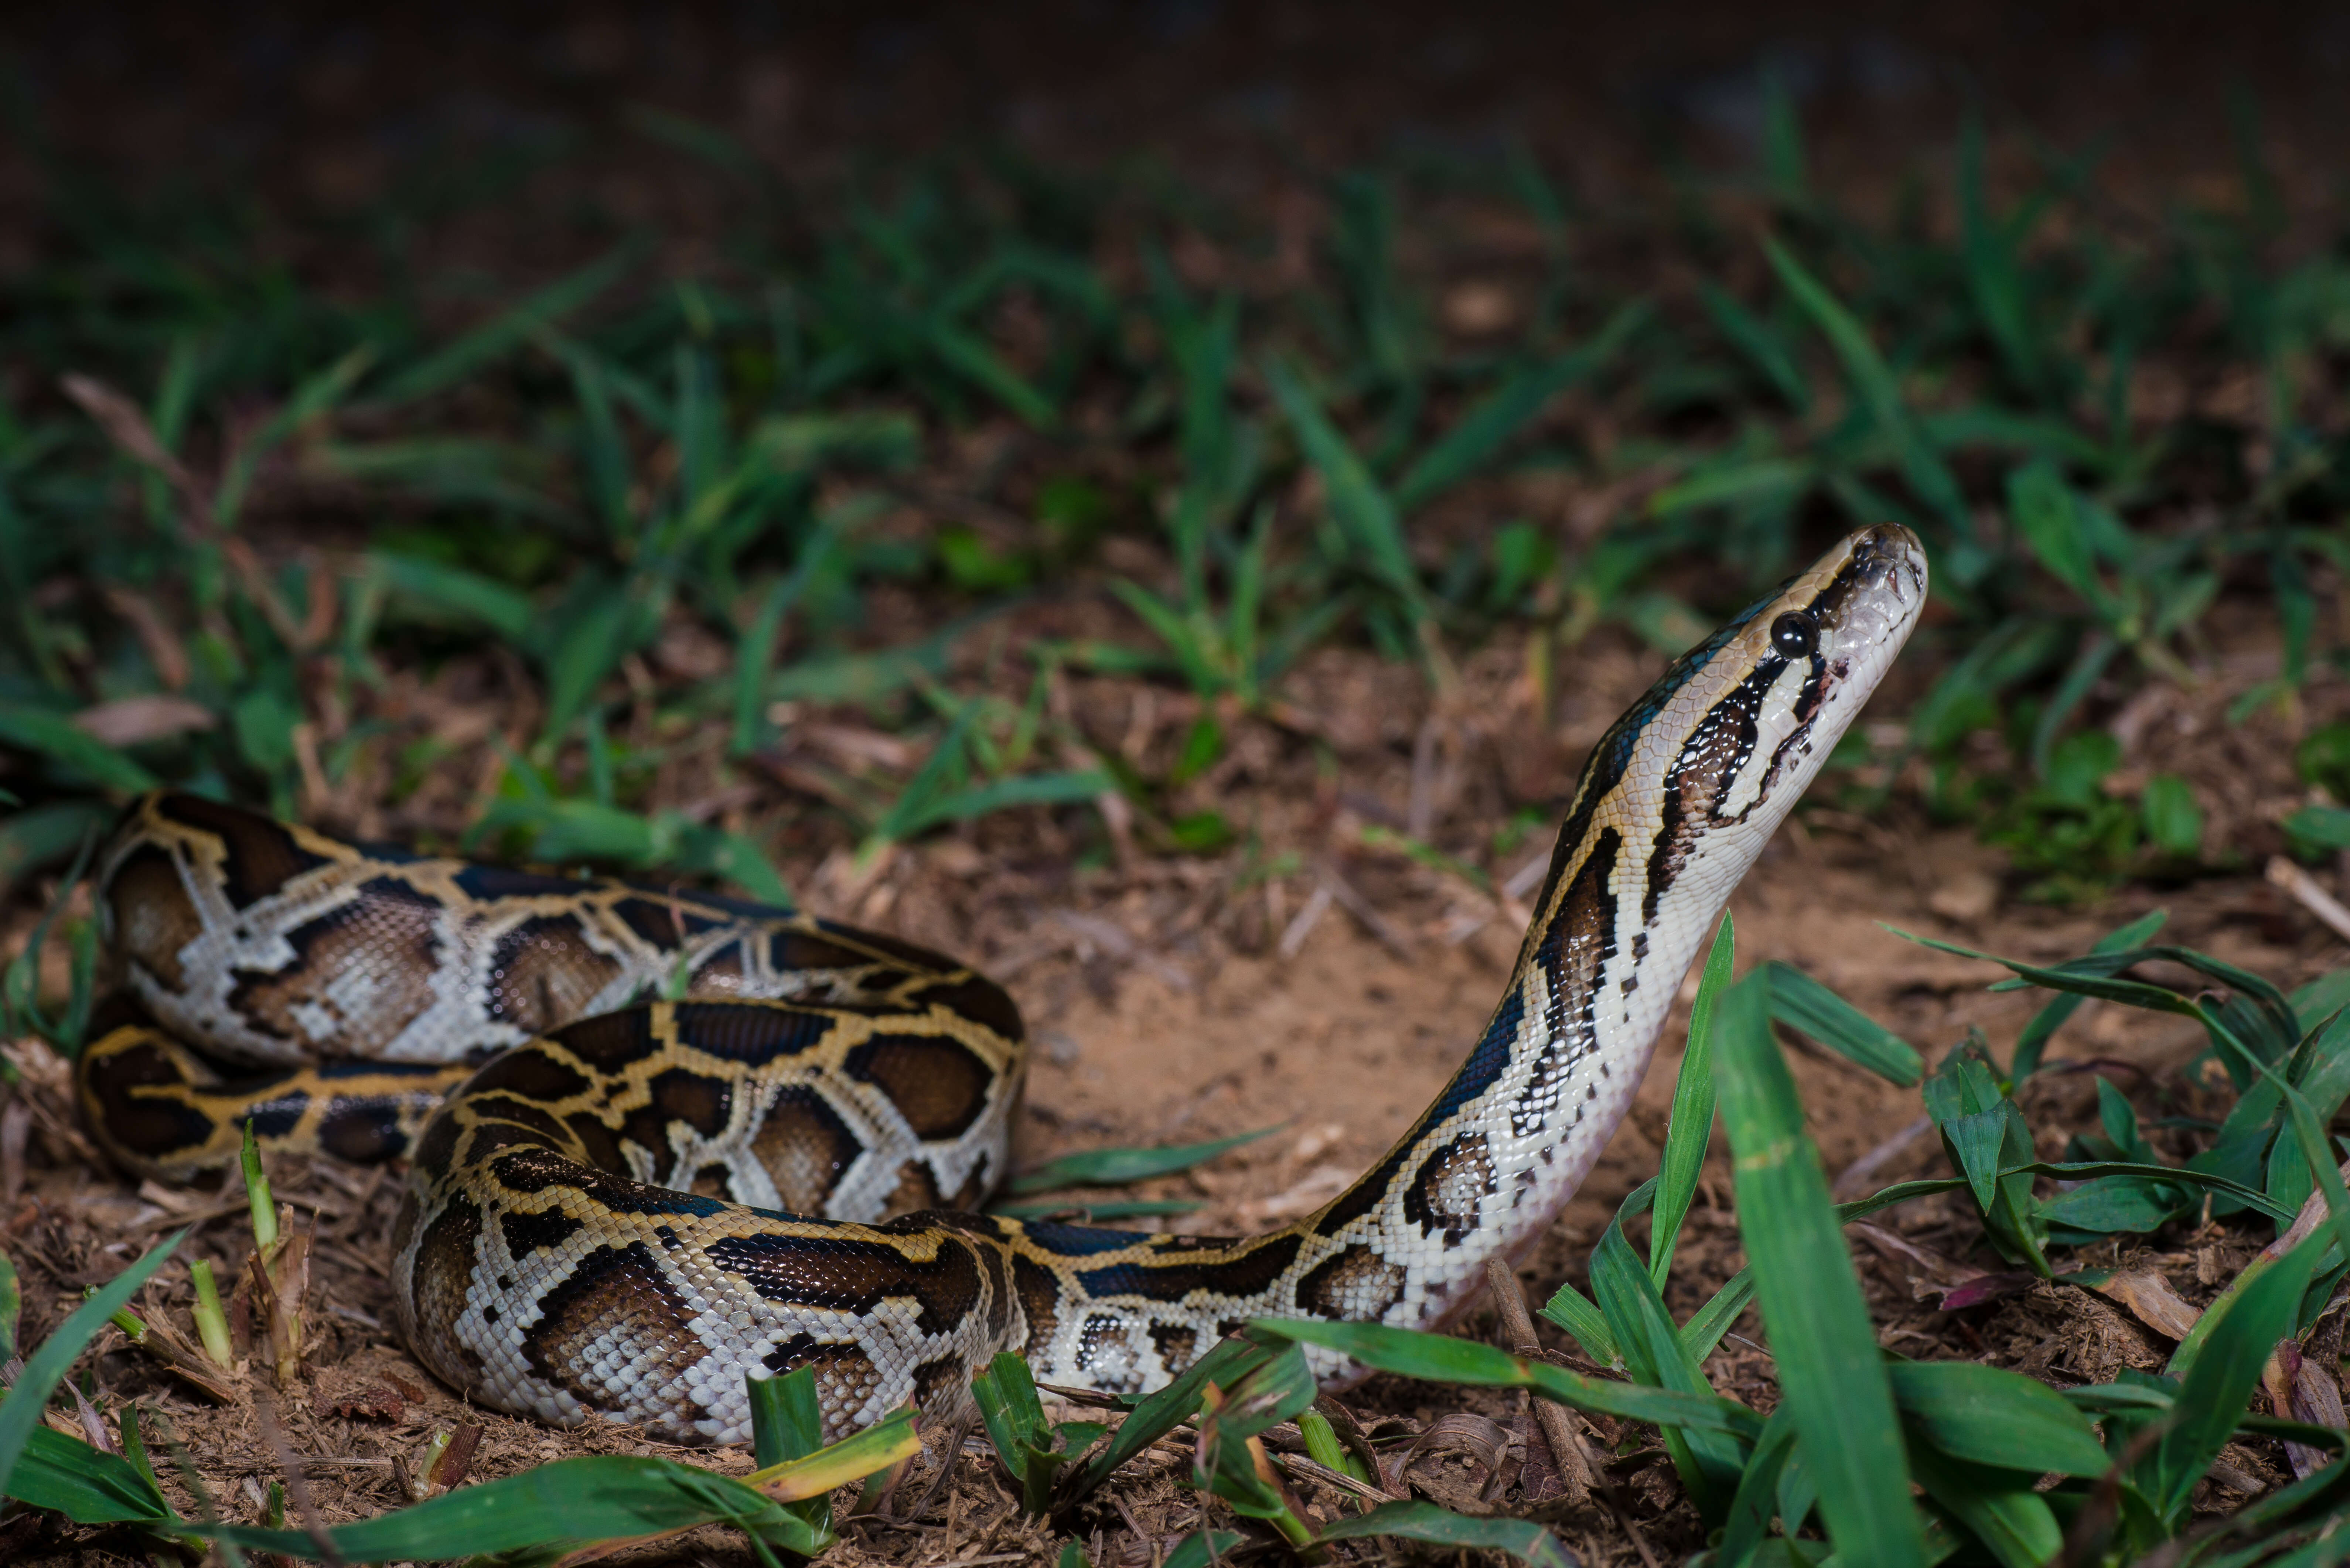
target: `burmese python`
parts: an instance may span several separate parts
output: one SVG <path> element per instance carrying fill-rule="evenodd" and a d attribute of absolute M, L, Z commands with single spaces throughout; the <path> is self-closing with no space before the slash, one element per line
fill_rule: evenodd
<path fill-rule="evenodd" d="M 392 1313 L 414 1354 L 445 1381 L 488 1405 L 564 1423 L 608 1415 L 674 1440 L 737 1442 L 750 1436 L 746 1378 L 813 1367 L 829 1436 L 839 1438 L 910 1398 L 936 1410 L 965 1400 L 972 1371 L 1000 1348 L 1021 1348 L 1041 1379 L 1124 1393 L 1154 1387 L 1245 1319 L 1294 1314 L 1432 1326 L 1474 1294 L 1487 1257 L 1522 1251 L 1575 1191 L 1632 1099 L 1679 981 L 1729 895 L 1869 695 L 1923 607 L 1926 564 L 1915 537 L 1892 526 L 1860 531 L 1682 658 L 1603 737 L 1583 771 L 1505 994 L 1461 1069 L 1391 1150 L 1337 1199 L 1281 1231 L 1236 1241 L 1009 1220 L 967 1211 L 1000 1179 L 1022 1070 L 1020 1014 L 1001 988 L 946 957 L 812 917 L 645 883 L 554 878 L 352 843 L 180 794 L 137 805 L 100 865 L 99 911 L 122 983 L 77 1074 L 89 1127 L 126 1168 L 167 1175 L 230 1157 L 246 1118 L 266 1140 L 357 1159 L 411 1157 L 393 1245 Z"/>

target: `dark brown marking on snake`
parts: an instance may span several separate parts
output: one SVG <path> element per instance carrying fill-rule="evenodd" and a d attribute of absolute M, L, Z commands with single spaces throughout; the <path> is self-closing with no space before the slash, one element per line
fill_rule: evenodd
<path fill-rule="evenodd" d="M 1117 1263 L 1078 1273 L 1080 1287 L 1090 1296 L 1130 1295 L 1155 1302 L 1180 1303 L 1197 1292 L 1230 1297 L 1252 1296 L 1272 1286 L 1296 1259 L 1303 1239 L 1294 1234 L 1278 1234 L 1259 1243 L 1243 1243 L 1240 1252 L 1222 1261 L 1174 1263 Z"/>
<path fill-rule="evenodd" d="M 500 1215 L 497 1221 L 509 1256 L 517 1262 L 542 1249 L 552 1252 L 584 1229 L 584 1224 L 556 1209 L 538 1211 L 508 1210 Z"/>
<path fill-rule="evenodd" d="M 534 1033 L 545 1033 L 587 1011 L 598 993 L 622 971 L 620 961 L 592 947 L 574 916 L 551 916 L 525 919 L 497 940 L 490 954 L 486 1005 L 488 1015 Z"/>
<path fill-rule="evenodd" d="M 577 1149 L 587 1164 L 598 1169 L 618 1175 L 629 1175 L 631 1169 L 618 1136 L 604 1117 L 595 1112 L 583 1110 L 567 1115 L 564 1119 Z"/>
<path fill-rule="evenodd" d="M 1446 1249 L 1457 1248 L 1481 1223 L 1482 1198 L 1498 1191 L 1498 1183 L 1486 1134 L 1482 1131 L 1465 1132 L 1427 1158 L 1402 1198 L 1405 1220 L 1419 1225 L 1423 1237 L 1442 1230 Z"/>
<path fill-rule="evenodd" d="M 790 1085 L 780 1092 L 753 1141 L 752 1152 L 774 1181 L 781 1207 L 793 1213 L 819 1216 L 840 1178 L 864 1149 L 846 1122 L 814 1088 Z"/>
<path fill-rule="evenodd" d="M 1060 1301 L 1060 1285 L 1057 1276 L 1049 1269 L 1025 1256 L 1015 1254 L 1012 1261 L 1014 1285 L 1027 1328 L 1027 1347 L 1032 1351 L 1041 1351 L 1050 1341 L 1057 1327 Z"/>
<path fill-rule="evenodd" d="M 517 1125 L 558 1147 L 567 1142 L 566 1123 L 534 1101 L 503 1092 L 468 1096 L 475 1120 L 484 1125 L 494 1122 Z M 482 1158 L 487 1149 L 477 1141 L 464 1158 L 469 1161 Z"/>
<path fill-rule="evenodd" d="M 1295 1307 L 1305 1315 L 1356 1322 L 1377 1322 L 1403 1297 L 1406 1272 L 1362 1244 L 1349 1246 L 1300 1277 L 1295 1294 Z"/>
<path fill-rule="evenodd" d="M 680 1042 L 712 1056 L 755 1066 L 799 1054 L 824 1043 L 838 1023 L 832 1014 L 792 1003 L 761 1002 L 683 1002 L 673 1004 L 675 1029 Z"/>
<path fill-rule="evenodd" d="M 282 1138 L 294 1132 L 299 1126 L 310 1105 L 310 1096 L 304 1090 L 293 1089 L 269 1098 L 247 1104 L 238 1120 L 251 1128 L 256 1139 Z"/>
<path fill-rule="evenodd" d="M 564 1047 L 592 1069 L 618 1071 L 650 1054 L 655 1047 L 652 1033 L 653 1005 L 639 1004 L 589 1017 L 546 1032 L 548 1038 Z"/>
<path fill-rule="evenodd" d="M 393 878 L 381 877 L 361 884 L 348 900 L 285 934 L 296 955 L 294 961 L 270 971 L 243 973 L 228 999 L 229 1005 L 256 1029 L 283 1040 L 308 1043 L 328 1035 L 338 1054 L 367 1058 L 387 1045 L 436 1002 L 432 981 L 441 962 L 436 932 L 445 909 L 439 900 Z M 367 985 L 347 997 L 338 988 L 360 976 Z"/>
<path fill-rule="evenodd" d="M 463 1127 L 458 1116 L 449 1110 L 445 1109 L 433 1116 L 418 1140 L 414 1154 L 415 1163 L 430 1170 L 441 1170 L 448 1168 Z"/>
<path fill-rule="evenodd" d="M 850 1078 L 875 1085 L 891 1098 L 917 1136 L 929 1140 L 960 1137 L 987 1109 L 989 1088 L 997 1079 L 990 1067 L 966 1047 L 951 1040 L 932 1036 L 880 1033 L 848 1051 L 842 1066 Z"/>
<path fill-rule="evenodd" d="M 654 1076 L 648 1084 L 650 1102 L 668 1121 L 683 1122 L 706 1137 L 718 1136 L 729 1125 L 733 1096 L 731 1081 L 681 1068 L 671 1068 Z"/>
<path fill-rule="evenodd" d="M 1599 990 L 1596 980 L 1616 950 L 1616 900 L 1608 884 L 1625 841 L 1616 828 L 1601 830 L 1572 882 L 1563 892 L 1555 918 L 1536 948 L 1537 961 L 1550 978 L 1547 1011 L 1539 1024 L 1550 1044 L 1535 1060 L 1525 1085 L 1510 1106 L 1513 1135 L 1527 1137 L 1547 1124 L 1562 1103 L 1565 1078 L 1597 1045 L 1596 1012 Z"/>
<path fill-rule="evenodd" d="M 1679 878 L 1690 849 L 1704 827 L 1717 821 L 1716 805 L 1732 787 L 1752 756 L 1756 741 L 1758 709 L 1784 661 L 1766 659 L 1749 678 L 1709 710 L 1690 732 L 1667 775 L 1660 811 L 1661 825 L 1648 861 L 1642 911 L 1643 922 L 1654 923 L 1663 896 Z"/>
<path fill-rule="evenodd" d="M 203 933 L 203 919 L 173 857 L 161 846 L 149 844 L 132 850 L 117 863 L 103 892 L 112 942 L 119 953 L 148 972 L 165 989 L 176 991 L 186 982 L 179 954 Z"/>
<path fill-rule="evenodd" d="M 705 1243 L 704 1251 L 713 1264 L 738 1276 L 764 1299 L 816 1309 L 866 1314 L 889 1296 L 912 1297 L 920 1304 L 914 1324 L 923 1334 L 944 1334 L 961 1322 L 978 1302 L 983 1279 L 972 1248 L 958 1241 L 940 1239 L 932 1262 L 917 1261 L 888 1243 L 830 1234 L 807 1236 L 756 1233 L 720 1239 Z"/>
<path fill-rule="evenodd" d="M 486 1091 L 504 1091 L 542 1102 L 563 1102 L 584 1093 L 591 1086 L 588 1077 L 550 1052 L 533 1043 L 514 1048 L 480 1069 L 464 1086 L 469 1096 Z"/>
<path fill-rule="evenodd" d="M 966 972 L 925 987 L 920 993 L 923 999 L 981 1023 L 1009 1042 L 1024 1038 L 1024 1023 L 1013 999 L 1000 985 L 974 973 Z"/>
<path fill-rule="evenodd" d="M 913 1395 L 915 1405 L 927 1411 L 934 1411 L 961 1402 L 968 1374 L 961 1355 L 948 1354 L 919 1366 L 912 1375 Z"/>
<path fill-rule="evenodd" d="M 883 1200 L 883 1220 L 895 1219 L 904 1215 L 942 1209 L 944 1205 L 934 1175 L 928 1162 L 919 1158 L 911 1158 L 901 1164 L 898 1180 L 888 1198 Z"/>
<path fill-rule="evenodd" d="M 86 1049 L 76 1074 L 91 1124 L 120 1151 L 141 1160 L 165 1159 L 182 1148 L 203 1147 L 217 1127 L 213 1116 L 182 1097 L 194 1084 L 195 1059 L 144 1023 L 128 1023 L 102 1036 Z"/>
<path fill-rule="evenodd" d="M 1197 1355 L 1198 1332 L 1186 1324 L 1154 1324 L 1149 1326 L 1149 1333 L 1166 1369 L 1171 1372 L 1179 1372 L 1189 1366 Z"/>
<path fill-rule="evenodd" d="M 520 1349 L 534 1374 L 598 1409 L 618 1409 L 666 1394 L 700 1358 L 701 1345 L 690 1329 L 695 1313 L 664 1272 L 651 1250 L 639 1241 L 588 1252 L 538 1300 L 539 1319 L 522 1334 Z"/>
<path fill-rule="evenodd" d="M 276 892 L 303 873 L 331 863 L 328 857 L 303 848 L 289 827 L 270 818 L 191 794 L 170 793 L 156 798 L 155 809 L 160 817 L 216 836 L 223 848 L 221 877 L 231 904 L 241 910 Z"/>
<path fill-rule="evenodd" d="M 406 1105 L 390 1096 L 366 1096 L 338 1101 L 321 1120 L 317 1133 L 322 1152 L 352 1164 L 372 1164 L 398 1157 L 408 1148 L 411 1137 Z"/>
<path fill-rule="evenodd" d="M 452 1196 L 427 1228 L 418 1244 L 411 1290 L 415 1328 L 410 1343 L 421 1354 L 457 1366 L 461 1375 L 450 1379 L 464 1387 L 484 1366 L 478 1355 L 459 1341 L 454 1327 L 465 1309 L 468 1283 L 475 1265 L 484 1217 L 478 1206 L 460 1196 Z"/>

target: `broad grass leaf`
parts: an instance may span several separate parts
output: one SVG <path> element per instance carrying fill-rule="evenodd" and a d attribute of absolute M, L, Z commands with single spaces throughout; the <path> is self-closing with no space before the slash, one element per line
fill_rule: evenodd
<path fill-rule="evenodd" d="M 1692 1009 L 1684 1056 L 1679 1071 L 1659 1170 L 1649 1247 L 1649 1272 L 1659 1291 L 1668 1280 L 1679 1230 L 1693 1199 L 1716 1114 L 1717 1095 L 1713 1067 L 1711 1032 L 1717 999 L 1730 981 L 1734 948 L 1733 924 L 1725 913 L 1709 954 Z"/>
<path fill-rule="evenodd" d="M 2244 1419 L 2247 1402 L 2276 1343 L 2293 1332 L 2301 1299 L 2321 1253 L 2334 1238 L 2322 1230 L 2274 1262 L 2241 1290 L 2206 1312 L 2210 1324 L 2175 1397 L 2169 1425 L 2153 1449 L 2133 1469 L 2140 1487 L 2169 1522 L 2183 1518 L 2194 1487 Z"/>
<path fill-rule="evenodd" d="M 1598 1306 L 1569 1282 L 1563 1281 L 1556 1292 L 1540 1310 L 1541 1315 L 1571 1335 L 1591 1359 L 1604 1366 L 1622 1366 L 1623 1355 Z"/>
<path fill-rule="evenodd" d="M 1007 1193 L 1024 1194 L 1083 1186 L 1124 1184 L 1191 1168 L 1233 1148 L 1263 1137 L 1289 1124 L 1283 1123 L 1199 1143 L 1152 1147 L 1128 1147 L 1089 1150 L 1059 1158 L 1010 1179 L 1004 1189 Z"/>
<path fill-rule="evenodd" d="M 1887 1368 L 1896 1404 L 1914 1435 L 1949 1455 L 1980 1464 L 2040 1473 L 2052 1472 L 2095 1478 L 2112 1462 L 2085 1417 L 2059 1392 L 2026 1376 L 1971 1362 L 1893 1362 Z"/>
<path fill-rule="evenodd" d="M 1689 1394 L 1589 1377 L 1547 1364 L 1525 1361 L 1492 1346 L 1461 1339 L 1379 1324 L 1293 1319 L 1259 1319 L 1250 1326 L 1259 1335 L 1323 1346 L 1372 1369 L 1428 1380 L 1488 1386 L 1522 1386 L 1574 1407 L 1655 1424 L 1697 1428 L 1751 1438 L 1761 1431 L 1762 1418 L 1746 1407 L 1718 1396 Z"/>
<path fill-rule="evenodd" d="M 0 742 L 46 756 L 68 772 L 105 789 L 136 793 L 159 787 L 160 781 L 144 766 L 75 725 L 64 713 L 16 702 L 0 701 Z"/>
<path fill-rule="evenodd" d="M 439 617 L 477 622 L 512 643 L 527 644 L 535 629 L 536 610 L 527 595 L 481 575 L 441 563 L 375 551 L 367 557 L 368 570 L 396 594 Z"/>
<path fill-rule="evenodd" d="M 1693 1395 L 1713 1393 L 1694 1357 L 1690 1355 L 1653 1281 L 1640 1266 L 1616 1221 L 1604 1233 L 1590 1262 L 1591 1287 L 1636 1382 Z M 1664 1445 L 1693 1501 L 1710 1521 L 1720 1519 L 1747 1458 L 1740 1444 L 1722 1434 L 1668 1428 L 1663 1431 Z"/>
<path fill-rule="evenodd" d="M 1925 1445 L 1912 1443 L 1908 1451 L 1910 1471 L 1929 1496 L 1979 1540 L 2004 1568 L 2041 1568 L 2055 1560 L 2064 1545 L 2064 1535 L 2047 1500 L 2034 1489 L 2034 1476 L 2012 1469 L 1997 1469 L 1971 1464 Z"/>
<path fill-rule="evenodd" d="M 1888 1081 L 1904 1087 L 1917 1086 L 1924 1075 L 1925 1061 L 1914 1048 L 1822 983 L 1784 962 L 1773 961 L 1761 967 L 1768 986 L 1769 1011 L 1772 1018 Z"/>
<path fill-rule="evenodd" d="M 48 1399 L 92 1338 L 150 1278 L 188 1233 L 183 1230 L 161 1241 L 68 1316 L 25 1361 L 24 1367 L 0 1404 L 0 1493 L 13 1496 L 14 1468 L 41 1420 Z"/>
<path fill-rule="evenodd" d="M 1828 1528 L 1841 1555 L 1884 1568 L 1922 1568 L 1925 1554 L 1888 1379 L 1816 1152 L 1806 1137 L 1794 1085 L 1768 1028 L 1768 981 L 1752 975 L 1724 995 L 1715 1023 L 1723 1117 L 1731 1139 L 1741 1225 L 1782 1386 Z"/>
<path fill-rule="evenodd" d="M 1084 1469 L 1064 1477 L 1055 1500 L 1056 1509 L 1066 1507 L 1096 1490 L 1118 1467 L 1200 1411 L 1203 1386 L 1211 1381 L 1225 1386 L 1278 1353 L 1283 1342 L 1252 1328 L 1221 1341 L 1167 1386 L 1139 1400 L 1103 1449 L 1087 1461 Z"/>
<path fill-rule="evenodd" d="M 1534 1568 L 1574 1568 L 1576 1560 L 1541 1525 L 1530 1521 L 1507 1518 L 1470 1518 L 1426 1501 L 1409 1501 L 1383 1503 L 1360 1515 L 1340 1518 L 1319 1531 L 1315 1539 L 1325 1542 L 1385 1537 L 1393 1537 L 1458 1549 L 1479 1549 L 1503 1552 Z"/>
<path fill-rule="evenodd" d="M 150 1479 L 127 1459 L 95 1449 L 83 1441 L 44 1425 L 34 1428 L 7 1476 L 5 1495 L 35 1508 L 54 1511 L 82 1525 L 128 1522 L 162 1524 L 173 1520 L 172 1509 Z"/>
<path fill-rule="evenodd" d="M 1277 359 L 1266 364 L 1264 375 L 1306 458 L 1322 476 L 1330 513 L 1367 573 L 1393 592 L 1416 615 L 1426 614 L 1426 595 L 1412 564 L 1396 504 L 1379 486 L 1370 470 L 1315 401 L 1312 393 L 1288 365 Z"/>
<path fill-rule="evenodd" d="M 1393 502 L 1397 509 L 1407 514 L 1482 468 L 1558 393 L 1586 380 L 1602 369 L 1653 315 L 1653 306 L 1643 298 L 1618 307 L 1587 343 L 1555 360 L 1517 371 L 1473 403 L 1450 429 L 1416 459 L 1393 486 Z"/>
<path fill-rule="evenodd" d="M 563 317 L 580 309 L 617 281 L 632 264 L 632 251 L 619 249 L 536 292 L 494 318 L 462 335 L 394 375 L 379 389 L 374 400 L 388 406 L 410 402 L 461 383 Z"/>

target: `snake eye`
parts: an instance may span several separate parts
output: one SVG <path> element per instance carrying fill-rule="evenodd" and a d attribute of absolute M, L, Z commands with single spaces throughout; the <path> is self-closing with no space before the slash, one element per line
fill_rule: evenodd
<path fill-rule="evenodd" d="M 1775 650 L 1789 659 L 1810 657 L 1817 646 L 1818 628 L 1815 619 L 1806 612 L 1788 612 L 1777 618 L 1771 628 L 1771 639 Z"/>

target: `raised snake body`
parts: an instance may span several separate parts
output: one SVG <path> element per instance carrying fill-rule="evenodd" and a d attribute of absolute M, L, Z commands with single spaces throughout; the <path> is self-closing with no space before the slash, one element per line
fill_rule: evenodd
<path fill-rule="evenodd" d="M 1222 1240 L 1011 1220 L 967 1211 L 1000 1180 L 1022 1070 L 1020 1015 L 1001 989 L 952 961 L 891 939 L 691 890 L 541 877 L 359 845 L 185 795 L 150 796 L 133 809 L 101 864 L 99 910 L 122 985 L 77 1070 L 90 1128 L 127 1168 L 167 1175 L 230 1158 L 246 1119 L 266 1141 L 353 1158 L 411 1158 L 394 1240 L 393 1314 L 414 1354 L 444 1380 L 485 1404 L 567 1424 L 601 1414 L 687 1443 L 748 1439 L 748 1378 L 813 1367 L 828 1436 L 842 1437 L 910 1398 L 933 1410 L 962 1404 L 973 1372 L 1000 1349 L 1022 1351 L 1041 1380 L 1124 1393 L 1155 1387 L 1248 1318 L 1305 1315 L 1431 1327 L 1479 1289 L 1486 1258 L 1522 1251 L 1575 1190 L 1630 1103 L 1681 978 L 1732 889 L 1869 695 L 1923 607 L 1926 560 L 1905 529 L 1860 531 L 1676 662 L 1597 744 L 1577 784 L 1509 986 L 1460 1072 L 1385 1157 L 1326 1208 L 1270 1235 Z"/>

